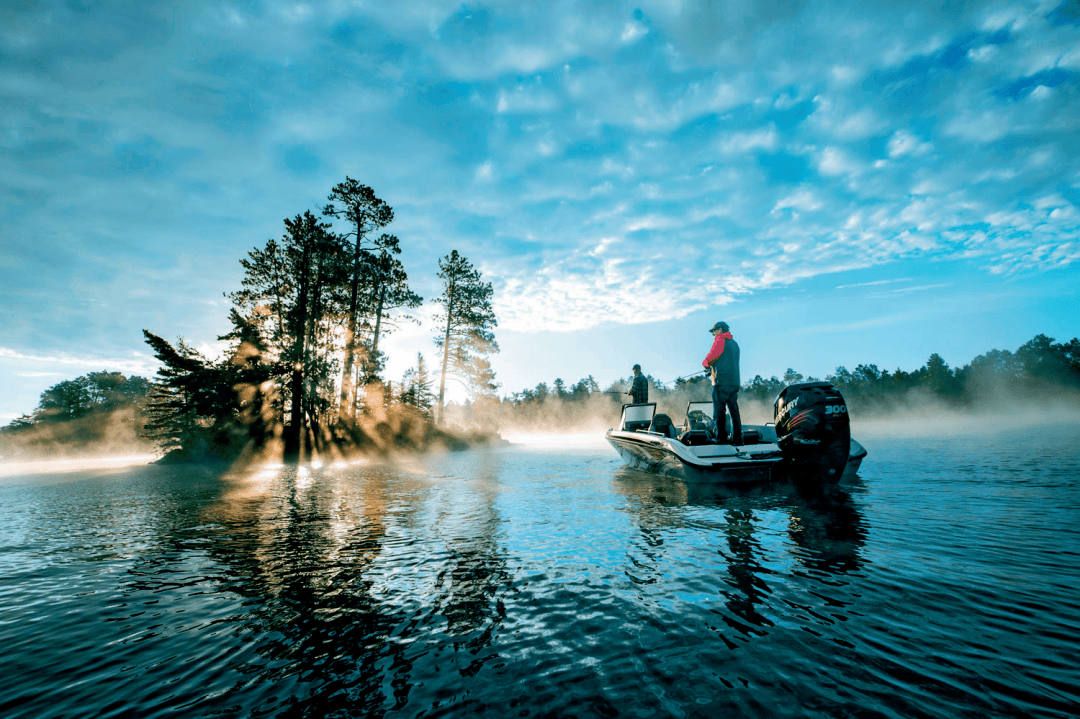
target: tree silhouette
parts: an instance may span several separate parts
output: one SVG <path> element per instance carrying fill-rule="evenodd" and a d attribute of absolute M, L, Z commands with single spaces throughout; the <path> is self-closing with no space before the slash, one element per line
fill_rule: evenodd
<path fill-rule="evenodd" d="M 422 354 L 417 353 L 417 366 L 406 371 L 402 381 L 401 403 L 416 408 L 425 418 L 430 419 L 432 405 L 434 401 L 434 395 L 432 391 L 433 379 Z"/>
<path fill-rule="evenodd" d="M 493 291 L 490 283 L 484 283 L 478 270 L 454 249 L 450 254 L 440 260 L 438 277 L 443 280 L 443 293 L 436 300 L 442 310 L 434 318 L 440 329 L 436 344 L 443 354 L 438 401 L 438 422 L 442 420 L 447 376 L 461 380 L 472 394 L 487 394 L 495 391 L 494 376 L 485 355 L 499 350 L 492 331 L 497 322 L 491 302 Z"/>
<path fill-rule="evenodd" d="M 280 241 L 270 239 L 264 249 L 254 248 L 241 263 L 245 271 L 241 290 L 228 295 L 246 314 L 236 313 L 237 330 L 226 338 L 247 335 L 249 347 L 264 346 L 276 366 L 272 374 L 279 381 L 282 394 L 287 397 L 289 409 L 285 435 L 285 450 L 290 454 L 301 452 L 319 433 L 332 401 L 332 375 L 336 367 L 334 326 L 345 299 L 346 255 L 341 238 L 328 231 L 329 227 L 309 211 L 284 221 L 285 231 Z"/>
<path fill-rule="evenodd" d="M 371 256 L 369 264 L 371 281 L 367 283 L 370 294 L 368 305 L 372 307 L 373 325 L 370 345 L 364 374 L 366 382 L 377 381 L 381 368 L 382 354 L 379 349 L 379 342 L 382 333 L 387 333 L 396 327 L 399 320 L 412 321 L 412 317 L 408 315 L 394 316 L 394 311 L 402 309 L 415 309 L 422 303 L 423 299 L 408 287 L 408 276 L 401 262 L 385 249 L 376 256 Z M 387 236 L 383 246 L 398 246 L 397 237 Z"/>
<path fill-rule="evenodd" d="M 360 343 L 357 334 L 359 323 L 359 304 L 366 265 L 370 264 L 372 256 L 370 250 L 376 249 L 389 254 L 400 254 L 399 240 L 392 235 L 384 234 L 368 244 L 368 236 L 375 231 L 391 223 L 394 218 L 393 209 L 385 202 L 376 196 L 372 189 L 347 176 L 345 181 L 335 186 L 328 197 L 329 203 L 323 209 L 323 215 L 347 220 L 353 228 L 344 236 L 353 238 L 344 354 L 339 401 L 339 419 L 350 420 L 355 405 L 352 373 Z M 374 276 L 369 270 L 368 277 Z"/>

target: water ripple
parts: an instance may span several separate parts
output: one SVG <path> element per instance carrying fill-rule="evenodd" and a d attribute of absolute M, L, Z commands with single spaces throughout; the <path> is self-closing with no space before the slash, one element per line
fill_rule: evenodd
<path fill-rule="evenodd" d="M 1080 506 L 1080 452 L 1053 459 L 1038 446 L 1010 444 L 998 441 L 914 438 L 878 440 L 860 478 L 832 492 L 813 494 L 783 484 L 736 491 L 697 487 L 622 468 L 611 451 L 586 445 L 559 452 L 522 449 L 447 455 L 405 468 L 360 465 L 298 471 L 281 466 L 246 475 L 205 468 L 144 467 L 8 478 L 0 489 L 0 670 L 17 680 L 0 689 L 0 714 L 6 717 L 199 716 L 620 716 L 1074 716 L 1080 704 L 1075 668 L 1080 622 L 1080 544 L 1074 518 Z"/>

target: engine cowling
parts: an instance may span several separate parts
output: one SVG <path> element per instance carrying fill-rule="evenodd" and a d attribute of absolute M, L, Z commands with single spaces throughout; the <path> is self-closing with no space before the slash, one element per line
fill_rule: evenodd
<path fill-rule="evenodd" d="M 812 382 L 791 385 L 780 392 L 774 404 L 774 415 L 778 444 L 785 457 L 793 478 L 803 478 L 815 481 L 838 482 L 850 457 L 850 424 L 846 403 L 840 391 L 829 382 Z"/>

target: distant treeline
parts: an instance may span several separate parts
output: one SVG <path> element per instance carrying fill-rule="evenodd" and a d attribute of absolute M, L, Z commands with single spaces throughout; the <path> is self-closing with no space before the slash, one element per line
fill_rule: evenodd
<path fill-rule="evenodd" d="M 264 359 L 269 350 L 259 349 L 259 334 L 237 342 L 230 354 L 215 362 L 201 356 L 181 341 L 174 346 L 147 332 L 147 338 L 163 365 L 157 381 L 105 371 L 58 383 L 42 393 L 38 407 L 0 430 L 0 442 L 29 437 L 40 446 L 47 442 L 93 443 L 124 430 L 123 436 L 158 441 L 166 448 L 234 453 L 239 442 L 263 441 L 279 434 L 288 390 L 280 390 L 280 381 L 292 379 L 290 370 L 276 372 Z M 840 388 L 849 404 L 864 409 L 933 400 L 959 408 L 975 408 L 1018 398 L 1080 397 L 1080 338 L 1062 344 L 1041 333 L 1015 351 L 992 350 L 955 369 L 934 353 L 922 367 L 910 372 L 881 370 L 874 364 L 858 364 L 853 371 L 840 367 L 824 378 Z M 568 385 L 560 378 L 498 399 L 491 391 L 476 394 L 463 408 L 465 418 L 490 428 L 525 417 L 544 420 L 553 429 L 575 426 L 598 412 L 607 415 L 625 401 L 630 378 L 620 379 L 603 390 L 592 375 Z M 384 442 L 421 445 L 430 439 L 432 412 L 437 403 L 435 377 L 421 355 L 400 383 L 374 382 L 365 385 L 360 421 Z M 788 384 L 817 380 L 789 368 L 782 377 L 756 377 L 743 384 L 741 399 L 767 404 Z M 710 385 L 702 374 L 665 384 L 649 378 L 651 400 L 707 399 Z M 258 354 L 243 348 L 245 340 Z"/>
<path fill-rule="evenodd" d="M 153 383 L 140 376 L 126 376 L 119 372 L 101 371 L 57 383 L 43 392 L 36 408 L 0 429 L 0 454 L 3 458 L 48 456 L 55 457 L 87 450 L 102 451 L 131 451 L 137 449 L 150 449 L 145 430 L 145 404 Z"/>
<path fill-rule="evenodd" d="M 40 397 L 39 404 L 31 414 L 22 416 L 14 420 L 0 431 L 12 432 L 40 425 L 64 423 L 85 418 L 95 419 L 122 409 L 141 410 L 153 384 L 145 378 L 138 376 L 126 377 L 123 373 L 103 371 L 60 382 L 44 391 Z"/>
<path fill-rule="evenodd" d="M 899 368 L 891 372 L 872 364 L 858 364 L 853 371 L 841 366 L 824 378 L 838 387 L 849 403 L 868 408 L 906 400 L 916 402 L 932 398 L 957 406 L 976 406 L 1014 397 L 1044 397 L 1067 392 L 1080 393 L 1080 340 L 1073 338 L 1069 343 L 1055 343 L 1053 338 L 1040 334 L 1015 351 L 993 350 L 977 357 L 963 367 L 951 368 L 939 354 L 932 354 L 924 366 L 910 372 Z M 560 378 L 549 385 L 544 383 L 503 398 L 501 404 L 523 409 L 533 408 L 554 402 L 573 403 L 585 402 L 598 393 L 608 396 L 613 404 L 629 401 L 625 395 L 632 378 L 620 379 L 602 390 L 591 375 L 569 386 Z M 764 378 L 759 374 L 743 384 L 740 398 L 770 404 L 782 389 L 790 384 L 820 380 L 789 368 L 782 377 Z M 697 389 L 704 400 L 708 396 L 709 381 L 703 374 L 669 383 L 660 382 L 649 376 L 651 400 Z"/>

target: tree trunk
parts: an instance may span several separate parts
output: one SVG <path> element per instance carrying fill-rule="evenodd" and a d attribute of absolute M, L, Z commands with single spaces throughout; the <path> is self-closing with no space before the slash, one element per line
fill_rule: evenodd
<path fill-rule="evenodd" d="M 443 417 L 443 412 L 446 374 L 447 370 L 450 347 L 450 332 L 453 319 L 453 302 L 454 292 L 456 288 L 452 280 L 447 293 L 448 302 L 447 311 L 447 324 L 444 337 L 444 354 L 440 382 L 438 406 L 438 415 L 436 420 L 436 424 L 441 424 Z"/>
<path fill-rule="evenodd" d="M 310 282 L 310 247 L 305 247 L 301 267 L 301 282 L 298 300 L 298 313 L 294 329 L 295 337 L 293 350 L 294 362 L 291 384 L 291 416 L 290 435 L 286 442 L 287 451 L 296 452 L 298 461 L 303 460 L 304 438 L 303 423 L 304 409 L 304 368 L 306 356 L 307 314 L 307 299 Z"/>
<path fill-rule="evenodd" d="M 351 293 L 348 320 L 345 337 L 345 352 L 339 401 L 339 421 L 347 422 L 355 416 L 353 396 L 354 392 L 352 373 L 355 360 L 355 342 L 357 318 L 361 249 L 361 237 L 358 224 L 351 287 Z"/>
<path fill-rule="evenodd" d="M 386 289 L 385 282 L 383 282 L 379 292 L 379 299 L 376 310 L 376 319 L 373 334 L 373 338 L 371 354 L 373 359 L 377 361 L 378 355 L 378 347 L 380 332 L 381 318 L 385 301 Z"/>

